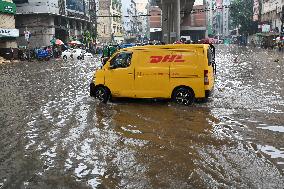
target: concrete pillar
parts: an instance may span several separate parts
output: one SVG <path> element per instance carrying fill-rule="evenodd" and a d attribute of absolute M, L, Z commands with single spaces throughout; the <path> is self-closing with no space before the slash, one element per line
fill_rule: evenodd
<path fill-rule="evenodd" d="M 175 11 L 176 15 L 175 13 L 176 17 L 175 15 L 176 21 L 175 25 L 176 29 L 175 27 L 176 36 L 176 40 L 179 40 L 180 38 L 180 27 L 181 23 L 180 8 L 180 0 L 176 0 L 175 9 L 176 7 Z"/>
<path fill-rule="evenodd" d="M 168 13 L 168 25 L 167 29 L 168 35 L 168 39 L 167 43 L 171 43 L 171 33 L 173 30 L 173 16 L 172 12 L 173 6 L 172 8 L 172 3 L 169 3 L 167 7 Z"/>
<path fill-rule="evenodd" d="M 181 1 L 179 0 L 170 1 L 168 0 L 161 0 L 162 12 L 163 16 L 162 17 L 162 31 L 163 39 L 165 43 L 172 43 L 180 39 L 180 32 L 181 18 L 180 14 L 181 6 Z"/>
<path fill-rule="evenodd" d="M 162 4 L 162 38 L 163 42 L 168 43 L 169 39 L 168 31 L 169 29 L 168 25 L 169 21 L 168 6 L 165 2 L 164 0 L 161 0 Z"/>

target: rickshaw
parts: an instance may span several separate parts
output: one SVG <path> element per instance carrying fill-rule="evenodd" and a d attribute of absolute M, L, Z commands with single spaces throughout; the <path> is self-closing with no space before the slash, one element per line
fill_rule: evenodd
<path fill-rule="evenodd" d="M 275 39 L 277 38 L 278 34 L 270 33 L 264 33 L 259 35 L 261 43 L 261 47 L 266 49 L 269 48 L 273 49 L 273 48 L 277 46 L 276 40 Z"/>
<path fill-rule="evenodd" d="M 48 51 L 49 50 L 43 49 L 38 49 L 36 53 L 36 56 L 37 60 L 40 60 L 38 61 L 42 60 L 49 61 L 50 59 L 50 55 Z"/>

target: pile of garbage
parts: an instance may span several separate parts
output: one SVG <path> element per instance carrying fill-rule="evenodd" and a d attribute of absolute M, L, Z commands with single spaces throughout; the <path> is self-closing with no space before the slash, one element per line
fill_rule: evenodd
<path fill-rule="evenodd" d="M 11 63 L 11 61 L 4 58 L 0 56 L 0 64 L 5 63 Z"/>
<path fill-rule="evenodd" d="M 3 63 L 7 62 L 6 61 L 6 59 L 4 59 L 4 58 L 0 56 L 0 64 Z"/>

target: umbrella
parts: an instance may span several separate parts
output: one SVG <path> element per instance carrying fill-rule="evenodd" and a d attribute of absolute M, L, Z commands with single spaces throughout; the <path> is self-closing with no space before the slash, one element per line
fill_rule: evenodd
<path fill-rule="evenodd" d="M 55 43 L 56 45 L 60 45 L 65 44 L 61 41 L 63 40 L 58 39 L 57 38 Z"/>
<path fill-rule="evenodd" d="M 83 44 L 79 41 L 72 41 L 70 42 L 68 43 L 70 44 L 74 44 L 79 45 Z"/>

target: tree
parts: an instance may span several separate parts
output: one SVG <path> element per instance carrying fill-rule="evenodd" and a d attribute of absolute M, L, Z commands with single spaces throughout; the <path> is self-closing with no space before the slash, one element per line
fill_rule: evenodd
<path fill-rule="evenodd" d="M 254 21 L 253 20 L 253 7 L 254 1 L 252 0 L 233 0 L 231 4 L 231 10 L 230 14 L 232 22 L 232 24 L 236 29 L 236 27 L 240 27 L 239 29 L 239 33 L 242 34 L 253 34 L 257 32 L 257 30 L 258 22 Z"/>
<path fill-rule="evenodd" d="M 83 33 L 83 42 L 89 47 L 90 47 L 90 43 L 93 42 L 94 38 L 94 35 L 91 34 L 90 31 L 87 31 Z"/>

